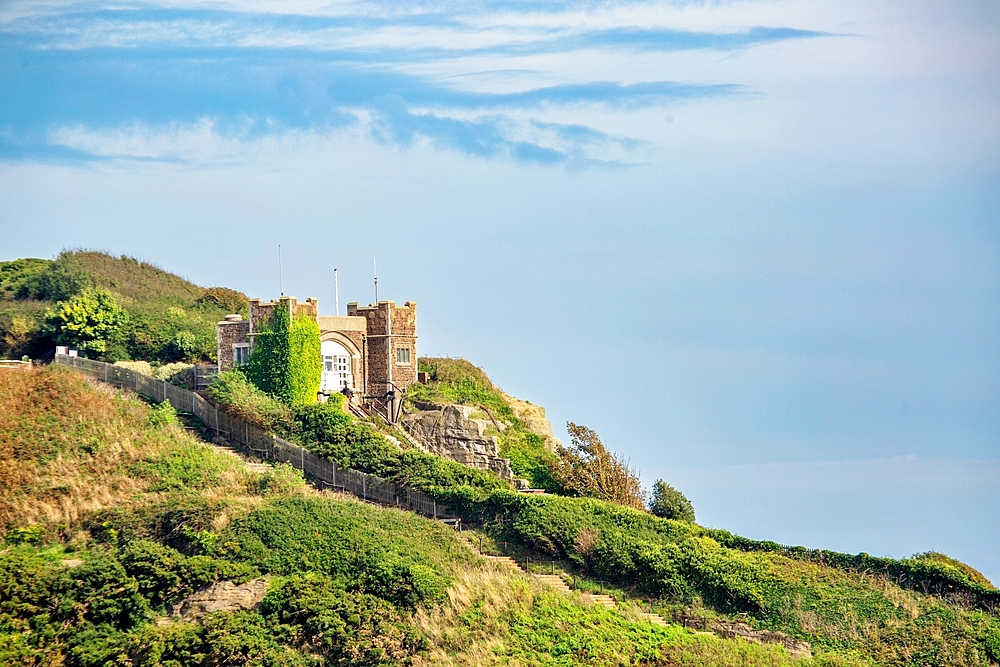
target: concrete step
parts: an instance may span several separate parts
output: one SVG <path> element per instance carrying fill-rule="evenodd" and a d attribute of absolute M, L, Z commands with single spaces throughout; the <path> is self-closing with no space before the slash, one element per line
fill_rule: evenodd
<path fill-rule="evenodd" d="M 511 558 L 507 556 L 490 556 L 488 555 L 484 557 L 492 562 L 511 566 L 518 569 L 522 569 L 519 563 L 518 563 Z"/>
<path fill-rule="evenodd" d="M 555 589 L 564 592 L 570 592 L 571 589 L 562 577 L 558 575 L 536 575 L 533 576 L 541 582 L 546 584 Z"/>
<path fill-rule="evenodd" d="M 616 608 L 617 604 L 615 600 L 611 597 L 607 595 L 593 594 L 589 594 L 590 599 L 596 604 L 604 606 L 608 608 Z"/>
<path fill-rule="evenodd" d="M 654 624 L 662 626 L 666 626 L 670 624 L 659 615 L 655 613 L 640 613 L 640 616 L 648 620 Z"/>

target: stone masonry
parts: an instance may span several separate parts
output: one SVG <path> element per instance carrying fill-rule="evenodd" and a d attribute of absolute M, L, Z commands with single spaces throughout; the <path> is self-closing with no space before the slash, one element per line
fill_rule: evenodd
<path fill-rule="evenodd" d="M 393 301 L 380 301 L 375 305 L 361 307 L 355 301 L 347 304 L 348 317 L 364 317 L 367 324 L 365 332 L 365 391 L 367 395 L 375 396 L 383 394 L 393 386 L 402 391 L 417 382 L 416 303 L 409 302 L 397 307 Z"/>
<path fill-rule="evenodd" d="M 233 354 L 234 344 L 249 344 L 250 321 L 244 321 L 240 315 L 228 315 L 225 319 L 217 324 L 217 348 L 218 368 L 219 372 L 233 368 L 234 363 Z"/>

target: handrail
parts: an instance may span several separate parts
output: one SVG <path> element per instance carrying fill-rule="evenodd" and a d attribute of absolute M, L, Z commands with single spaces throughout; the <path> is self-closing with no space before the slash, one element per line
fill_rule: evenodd
<path fill-rule="evenodd" d="M 456 519 L 460 518 L 423 491 L 407 487 L 373 475 L 349 468 L 340 468 L 332 461 L 317 456 L 306 449 L 280 438 L 217 408 L 199 394 L 123 367 L 75 356 L 57 355 L 54 363 L 76 368 L 106 383 L 122 388 L 127 388 L 154 400 L 167 401 L 176 409 L 195 414 L 209 428 L 236 448 L 270 460 L 287 463 L 301 470 L 321 488 L 343 489 L 367 501 L 413 511 L 435 519 Z"/>

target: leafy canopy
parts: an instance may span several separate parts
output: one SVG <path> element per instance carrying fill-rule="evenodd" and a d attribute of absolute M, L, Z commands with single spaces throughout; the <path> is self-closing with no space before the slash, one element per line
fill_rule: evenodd
<path fill-rule="evenodd" d="M 110 292 L 102 289 L 87 289 L 69 300 L 57 304 L 56 308 L 47 314 L 46 324 L 57 342 L 99 352 L 105 351 L 108 343 L 128 320 L 128 316 Z"/>
<path fill-rule="evenodd" d="M 691 523 L 695 522 L 695 512 L 692 504 L 684 494 L 659 478 L 654 483 L 649 508 L 654 515 L 664 518 L 686 521 Z"/>
<path fill-rule="evenodd" d="M 608 451 L 596 432 L 584 426 L 569 422 L 567 428 L 571 438 L 571 446 L 558 448 L 558 457 L 553 464 L 555 478 L 567 492 L 577 495 L 607 500 L 637 509 L 645 509 L 645 497 L 638 475 L 621 456 Z"/>

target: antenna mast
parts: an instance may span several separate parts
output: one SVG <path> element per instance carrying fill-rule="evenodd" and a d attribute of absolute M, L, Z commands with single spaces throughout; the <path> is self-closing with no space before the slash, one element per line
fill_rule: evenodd
<path fill-rule="evenodd" d="M 281 246 L 279 243 L 278 248 L 279 272 L 279 289 L 281 297 L 283 297 L 283 282 L 282 271 L 281 250 Z"/>
<path fill-rule="evenodd" d="M 339 316 L 339 293 L 338 272 L 337 268 L 334 268 L 335 290 L 335 311 L 337 316 Z"/>
<path fill-rule="evenodd" d="M 376 260 L 377 259 L 373 258 L 373 274 L 374 278 L 375 300 L 376 307 L 378 303 L 378 288 L 377 271 L 377 267 Z"/>

